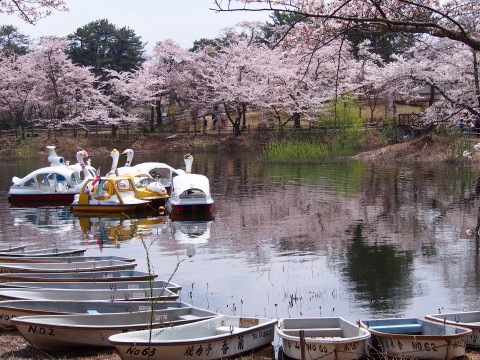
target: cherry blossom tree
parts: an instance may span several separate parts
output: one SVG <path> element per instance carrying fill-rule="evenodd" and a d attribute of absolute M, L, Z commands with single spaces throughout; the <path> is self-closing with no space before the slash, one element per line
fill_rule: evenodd
<path fill-rule="evenodd" d="M 0 12 L 8 14 L 16 14 L 23 20 L 29 23 L 34 24 L 40 19 L 51 14 L 53 10 L 62 11 L 68 11 L 64 0 L 2 0 L 0 3 Z"/>
<path fill-rule="evenodd" d="M 460 118 L 471 118 L 480 115 L 480 91 L 478 67 L 479 63 L 476 51 L 463 44 L 453 41 L 440 41 L 436 39 L 431 39 L 419 43 L 407 54 L 398 57 L 397 61 L 385 66 L 384 73 L 391 85 L 396 87 L 396 91 L 410 97 L 410 99 L 415 100 L 412 94 L 417 94 L 419 89 L 426 86 L 432 87 L 441 98 L 432 104 L 423 115 L 422 128 L 441 125 L 452 125 L 457 123 Z"/>
<path fill-rule="evenodd" d="M 4 52 L 0 54 L 0 111 L 3 115 L 3 117 L 11 119 L 11 125 L 16 128 L 21 128 L 22 137 L 24 136 L 26 126 L 38 110 L 41 102 L 39 97 L 40 89 L 39 85 L 41 80 L 38 72 L 36 72 L 34 67 L 35 61 L 33 54 L 19 55 Z"/>
<path fill-rule="evenodd" d="M 326 42 L 333 35 L 344 34 L 353 30 L 358 33 L 382 35 L 392 33 L 400 33 L 423 34 L 440 38 L 446 38 L 460 42 L 475 50 L 480 50 L 480 38 L 478 34 L 480 17 L 480 3 L 476 0 L 450 0 L 446 1 L 430 0 L 386 0 L 382 1 L 370 0 L 334 0 L 328 2 L 321 0 L 215 0 L 216 11 L 277 11 L 293 13 L 299 15 L 298 22 L 284 29 L 285 36 L 295 28 L 294 36 L 298 39 L 314 43 Z M 241 4 L 235 7 L 235 3 Z"/>
<path fill-rule="evenodd" d="M 41 38 L 41 48 L 32 54 L 35 60 L 34 68 L 40 78 L 39 91 L 39 100 L 44 108 L 38 121 L 57 129 L 67 124 L 81 124 L 87 121 L 103 119 L 104 122 L 108 117 L 108 99 L 94 87 L 96 80 L 88 68 L 74 65 L 67 57 L 64 51 L 68 44 L 65 40 L 54 37 Z"/>

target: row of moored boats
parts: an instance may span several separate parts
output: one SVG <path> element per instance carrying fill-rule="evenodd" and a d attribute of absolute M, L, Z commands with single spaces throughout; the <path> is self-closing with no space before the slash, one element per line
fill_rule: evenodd
<path fill-rule="evenodd" d="M 276 331 L 281 343 L 279 355 L 296 359 L 350 360 L 370 355 L 385 357 L 429 359 L 450 359 L 465 356 L 467 346 L 477 347 L 479 343 L 480 325 L 480 312 L 469 312 L 429 315 L 424 318 L 400 318 L 359 320 L 356 324 L 339 317 L 292 318 L 276 319 L 224 315 L 180 301 L 181 286 L 167 280 L 158 280 L 156 275 L 135 271 L 135 259 L 112 256 L 85 256 L 85 249 L 56 248 L 37 250 L 27 250 L 23 247 L 0 248 L 0 327 L 9 330 L 17 329 L 26 340 L 38 349 L 49 352 L 86 348 L 115 348 L 122 359 L 216 359 L 237 356 L 272 344 Z"/>
<path fill-rule="evenodd" d="M 184 156 L 185 169 L 176 169 L 164 163 L 148 162 L 132 165 L 134 152 L 131 148 L 123 151 L 127 158 L 124 166 L 118 167 L 120 153 L 115 149 L 110 152 L 112 163 L 110 171 L 103 177 L 100 173 L 100 168 L 96 169 L 92 166 L 88 154 L 84 149 L 76 153 L 77 163 L 71 165 L 62 157 L 57 156 L 54 146 L 47 146 L 50 153 L 48 158 L 50 165 L 36 170 L 22 178 L 13 177 L 8 199 L 13 206 L 70 205 L 73 213 L 77 215 L 100 216 L 106 214 L 120 215 L 138 213 L 142 214 L 165 209 L 171 213 L 211 213 L 214 201 L 211 196 L 209 180 L 206 176 L 191 173 L 193 158 L 189 153 Z"/>

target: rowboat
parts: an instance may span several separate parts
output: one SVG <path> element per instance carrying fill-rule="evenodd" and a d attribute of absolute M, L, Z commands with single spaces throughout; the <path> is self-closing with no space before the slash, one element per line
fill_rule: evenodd
<path fill-rule="evenodd" d="M 141 312 L 155 310 L 162 310 L 192 307 L 188 304 L 180 301 L 165 301 L 161 302 L 155 301 L 138 301 L 128 302 L 122 301 L 118 302 L 96 301 L 67 301 L 45 300 L 11 300 L 0 302 L 0 327 L 7 330 L 14 330 L 16 326 L 11 323 L 11 319 L 22 316 L 43 315 L 51 315 L 55 314 L 60 315 L 109 313 L 132 312 Z"/>
<path fill-rule="evenodd" d="M 163 280 L 153 280 L 151 281 L 143 281 L 99 282 L 12 282 L 0 283 L 0 288 L 34 288 L 61 289 L 94 290 L 101 290 L 99 289 L 108 290 L 131 289 L 140 289 L 159 288 L 164 287 L 175 293 L 179 293 L 181 286 L 169 281 Z"/>
<path fill-rule="evenodd" d="M 9 245 L 11 246 L 4 248 L 0 248 L 0 253 L 9 252 L 17 251 L 25 249 L 26 245 L 14 246 Z"/>
<path fill-rule="evenodd" d="M 123 360 L 132 360 L 142 358 L 147 358 L 151 360 L 178 360 L 196 358 L 201 358 L 202 360 L 228 358 L 241 354 L 251 352 L 255 349 L 270 344 L 273 340 L 277 320 L 258 318 L 250 318 L 222 315 L 210 319 L 163 329 L 146 330 L 109 336 L 109 340 L 115 345 L 117 352 Z"/>
<path fill-rule="evenodd" d="M 133 258 L 129 258 L 117 256 L 70 256 L 48 257 L 40 256 L 22 257 L 18 257 L 0 256 L 0 263 L 50 263 L 73 262 L 96 261 L 111 260 L 115 260 L 129 262 L 133 262 L 136 260 Z"/>
<path fill-rule="evenodd" d="M 470 312 L 458 312 L 441 314 L 431 315 L 426 315 L 425 317 L 426 319 L 443 323 L 450 325 L 459 326 L 470 329 L 472 330 L 472 334 L 467 340 L 467 347 L 480 347 L 480 311 L 472 311 Z"/>
<path fill-rule="evenodd" d="M 100 261 L 76 262 L 64 263 L 66 262 L 58 263 L 29 263 L 25 264 L 15 263 L 0 263 L 0 273 L 43 273 L 41 272 L 51 273 L 82 272 L 124 270 L 130 270 L 135 268 L 136 264 L 128 262 L 116 260 L 104 260 Z"/>
<path fill-rule="evenodd" d="M 25 316 L 13 319 L 12 322 L 23 337 L 27 339 L 30 344 L 44 351 L 52 351 L 69 350 L 73 348 L 106 348 L 115 347 L 107 340 L 111 336 L 121 333 L 150 329 L 155 329 L 190 323 L 216 317 L 217 313 L 193 307 L 140 312 L 129 312 L 110 314 L 52 315 Z"/>
<path fill-rule="evenodd" d="M 180 296 L 165 288 L 133 289 L 127 289 L 107 290 L 103 289 L 93 290 L 82 290 L 82 291 L 67 289 L 31 289 L 18 288 L 14 289 L 0 289 L 0 300 L 11 300 L 15 299 L 32 300 L 56 300 L 85 301 L 142 301 L 151 299 L 164 300 L 175 300 Z"/>
<path fill-rule="evenodd" d="M 0 252 L 0 256 L 17 257 L 33 257 L 33 256 L 37 257 L 41 256 L 41 257 L 74 256 L 83 255 L 87 249 L 62 248 L 53 247 L 51 248 L 40 249 L 32 250 L 26 250 L 22 249 L 17 251 L 12 251 Z"/>
<path fill-rule="evenodd" d="M 467 339 L 472 334 L 472 330 L 458 326 L 455 326 L 418 318 L 393 318 L 389 319 L 367 320 L 360 320 L 360 325 L 370 331 L 372 336 L 372 349 L 387 356 L 416 359 L 422 359 L 447 360 L 465 356 Z"/>
<path fill-rule="evenodd" d="M 313 318 L 296 318 L 280 319 L 277 332 L 282 342 L 282 349 L 284 354 L 291 358 L 296 359 L 311 360 L 320 358 L 324 360 L 350 360 L 362 358 L 365 354 L 365 346 L 367 341 L 371 336 L 368 331 L 340 317 L 317 317 Z"/>
<path fill-rule="evenodd" d="M 158 277 L 157 275 L 133 270 L 126 270 L 122 271 L 102 271 L 73 273 L 22 273 L 0 274 L 0 281 L 3 282 L 19 281 L 38 282 L 86 282 L 101 282 L 124 281 L 147 280 Z"/>

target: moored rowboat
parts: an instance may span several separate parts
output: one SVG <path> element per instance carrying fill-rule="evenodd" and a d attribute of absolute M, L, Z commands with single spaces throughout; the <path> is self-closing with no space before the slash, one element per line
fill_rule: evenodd
<path fill-rule="evenodd" d="M 303 359 L 311 360 L 315 359 L 332 360 L 350 360 L 362 358 L 365 354 L 365 346 L 368 339 L 370 339 L 370 333 L 366 330 L 340 317 L 317 317 L 315 318 L 287 318 L 279 320 L 279 328 L 277 328 L 277 332 L 282 342 L 283 353 L 289 357 L 295 359 Z"/>
<path fill-rule="evenodd" d="M 426 319 L 443 323 L 451 325 L 464 327 L 472 330 L 472 333 L 467 340 L 467 346 L 474 347 L 480 347 L 480 311 L 472 311 L 470 312 L 459 312 L 430 315 L 425 316 Z"/>
<path fill-rule="evenodd" d="M 443 359 L 447 360 L 465 356 L 467 338 L 472 334 L 471 330 L 466 328 L 444 324 L 428 320 L 417 318 L 392 318 L 390 319 L 364 320 L 360 321 L 360 325 L 371 332 L 373 349 L 378 352 L 387 356 L 414 359 L 427 359 L 438 360 Z"/>
<path fill-rule="evenodd" d="M 19 257 L 46 256 L 44 257 L 61 256 L 72 256 L 83 255 L 87 249 L 62 248 L 53 247 L 51 248 L 32 250 L 26 250 L 22 249 L 17 251 L 12 251 L 0 252 L 0 256 Z"/>
<path fill-rule="evenodd" d="M 27 247 L 25 246 L 27 245 L 13 246 L 9 245 L 11 246 L 4 248 L 0 248 L 0 253 L 9 252 L 19 251 Z"/>
<path fill-rule="evenodd" d="M 7 330 L 12 330 L 16 327 L 11 323 L 11 319 L 22 316 L 57 314 L 60 315 L 109 313 L 132 312 L 142 312 L 154 310 L 162 310 L 192 307 L 188 304 L 180 301 L 135 301 L 129 302 L 121 301 L 117 302 L 97 301 L 68 301 L 46 300 L 10 300 L 0 302 L 0 327 Z"/>
<path fill-rule="evenodd" d="M 110 336 L 124 332 L 136 331 L 150 328 L 160 328 L 174 326 L 178 324 L 185 324 L 218 316 L 217 313 L 193 307 L 141 312 L 129 312 L 110 314 L 72 315 L 48 315 L 26 316 L 12 319 L 12 322 L 20 333 L 34 346 L 45 351 L 56 351 L 77 348 L 93 348 L 114 347 L 108 340 Z"/>
<path fill-rule="evenodd" d="M 153 360 L 175 360 L 190 359 L 196 355 L 203 360 L 228 358 L 252 351 L 257 348 L 270 344 L 273 340 L 277 320 L 258 318 L 250 318 L 222 315 L 211 319 L 199 321 L 191 324 L 181 325 L 170 328 L 138 331 L 114 335 L 109 338 L 116 348 L 118 353 L 123 360 L 132 360 L 142 358 Z"/>
<path fill-rule="evenodd" d="M 138 289 L 98 290 L 81 290 L 83 291 L 64 289 L 27 289 L 19 288 L 17 289 L 0 289 L 0 300 L 24 299 L 25 300 L 49 300 L 92 301 L 142 301 L 151 299 L 164 300 L 175 300 L 180 296 L 165 288 Z"/>
<path fill-rule="evenodd" d="M 5 282 L 15 281 L 20 282 L 24 281 L 33 282 L 99 282 L 125 281 L 144 280 L 152 279 L 157 277 L 157 275 L 133 270 L 124 270 L 122 271 L 99 271 L 91 272 L 69 273 L 22 273 L 0 274 L 0 281 Z"/>
<path fill-rule="evenodd" d="M 117 256 L 68 256 L 48 257 L 40 256 L 22 257 L 18 257 L 0 256 L 0 263 L 49 263 L 72 262 L 100 261 L 105 260 L 115 260 L 129 262 L 133 262 L 136 260 L 133 258 L 129 258 Z"/>
<path fill-rule="evenodd" d="M 40 288 L 55 289 L 62 289 L 93 290 L 98 290 L 102 289 L 107 290 L 132 289 L 140 289 L 159 288 L 164 287 L 175 293 L 179 293 L 181 286 L 166 280 L 151 280 L 153 281 L 144 280 L 142 281 L 132 281 L 98 282 L 12 282 L 0 283 L 0 288 L 35 288 L 42 289 Z"/>
<path fill-rule="evenodd" d="M 80 272 L 105 271 L 122 270 L 133 270 L 137 264 L 128 262 L 115 260 L 103 260 L 101 261 L 79 262 L 64 263 L 66 262 L 58 263 L 30 263 L 26 264 L 12 263 L 0 263 L 0 273 L 66 273 L 71 272 L 75 273 Z"/>

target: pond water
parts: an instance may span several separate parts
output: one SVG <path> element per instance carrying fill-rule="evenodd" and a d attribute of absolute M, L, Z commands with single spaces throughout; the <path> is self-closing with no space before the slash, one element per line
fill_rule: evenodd
<path fill-rule="evenodd" d="M 2 162 L 0 178 L 0 245 L 27 244 L 31 248 L 49 247 L 87 247 L 86 255 L 114 255 L 137 258 L 137 270 L 147 271 L 146 249 L 155 273 L 182 286 L 182 300 L 229 315 L 259 316 L 272 318 L 306 316 L 341 316 L 352 321 L 374 317 L 417 316 L 441 312 L 476 310 L 480 290 L 479 213 L 480 180 L 475 165 L 383 165 L 357 162 L 317 165 L 276 165 L 259 163 L 252 155 L 212 155 L 194 154 L 193 172 L 204 174 L 210 179 L 215 206 L 213 221 L 174 221 L 164 217 L 128 220 L 73 217 L 67 207 L 39 208 L 12 208 L 6 197 L 13 175 L 22 177 L 31 171 L 47 164 L 46 159 L 22 162 Z M 165 162 L 177 168 L 184 167 L 182 154 L 136 154 L 133 162 L 156 161 Z M 108 155 L 96 154 L 92 165 L 101 167 L 103 173 L 110 169 L 111 160 Z"/>

